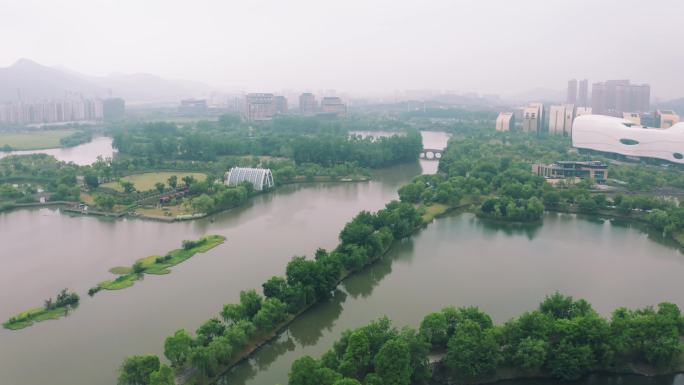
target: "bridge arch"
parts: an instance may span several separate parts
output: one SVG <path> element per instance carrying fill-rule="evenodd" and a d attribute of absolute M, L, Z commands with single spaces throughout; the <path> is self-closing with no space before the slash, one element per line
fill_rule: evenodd
<path fill-rule="evenodd" d="M 444 151 L 443 149 L 434 149 L 426 148 L 421 151 L 420 155 L 420 159 L 429 160 L 433 160 L 437 161 L 441 159 L 443 155 Z"/>

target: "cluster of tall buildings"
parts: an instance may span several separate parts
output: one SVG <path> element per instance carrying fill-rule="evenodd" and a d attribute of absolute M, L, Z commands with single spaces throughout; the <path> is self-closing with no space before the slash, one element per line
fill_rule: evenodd
<path fill-rule="evenodd" d="M 55 100 L 47 100 L 31 102 L 12 102 L 0 104 L 0 123 L 25 124 L 38 124 L 87 121 L 115 120 L 123 117 L 125 109 L 125 102 L 121 99 L 115 98 L 102 100 L 97 98 L 79 98 L 75 99 Z"/>
<path fill-rule="evenodd" d="M 250 93 L 245 96 L 245 102 L 242 111 L 245 118 L 251 121 L 269 120 L 278 115 L 285 114 L 289 111 L 287 98 L 285 96 L 275 95 L 271 93 Z M 347 107 L 340 97 L 324 97 L 319 104 L 314 94 L 310 93 L 302 93 L 299 97 L 299 113 L 304 116 L 318 116 L 345 117 L 347 112 Z"/>
<path fill-rule="evenodd" d="M 677 123 L 680 119 L 674 112 L 660 110 L 650 113 L 650 86 L 646 84 L 633 84 L 628 80 L 610 80 L 592 84 L 590 97 L 589 92 L 589 83 L 587 79 L 579 80 L 573 79 L 568 81 L 566 104 L 545 106 L 541 103 L 532 103 L 513 112 L 501 112 L 496 121 L 496 131 L 546 132 L 553 134 L 570 136 L 574 119 L 579 116 L 586 115 L 604 115 L 622 118 L 638 125 L 647 125 L 660 128 L 667 128 Z"/>
<path fill-rule="evenodd" d="M 632 84 L 628 79 L 618 80 L 609 80 L 592 84 L 591 100 L 588 94 L 588 80 L 584 79 L 579 82 L 579 88 L 577 79 L 571 79 L 568 83 L 566 103 L 579 107 L 586 108 L 591 107 L 593 114 L 621 117 L 626 113 L 641 113 L 648 112 L 650 108 L 650 86 L 647 84 Z"/>
<path fill-rule="evenodd" d="M 277 115 L 288 113 L 288 106 L 287 99 L 283 96 L 277 96 L 271 93 L 251 93 L 246 95 L 245 100 L 245 107 L 243 113 L 247 120 L 254 121 L 270 120 Z"/>

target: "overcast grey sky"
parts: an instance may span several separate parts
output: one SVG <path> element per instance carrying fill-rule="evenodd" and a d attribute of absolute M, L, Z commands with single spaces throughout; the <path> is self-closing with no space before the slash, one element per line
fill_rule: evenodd
<path fill-rule="evenodd" d="M 568 78 L 589 78 L 591 82 L 611 78 L 626 78 L 651 84 L 655 97 L 670 98 L 684 96 L 683 0 L 460 0 L 456 1 L 426 0 L 341 0 L 244 0 L 238 1 L 180 0 L 0 0 L 0 66 L 8 66 L 22 56 L 49 65 L 62 65 L 87 74 L 104 75 L 113 72 L 146 72 L 168 77 L 202 81 L 217 87 L 238 87 L 250 91 L 335 89 L 355 93 L 381 93 L 407 89 L 430 89 L 512 94 L 538 87 L 564 89 Z"/>

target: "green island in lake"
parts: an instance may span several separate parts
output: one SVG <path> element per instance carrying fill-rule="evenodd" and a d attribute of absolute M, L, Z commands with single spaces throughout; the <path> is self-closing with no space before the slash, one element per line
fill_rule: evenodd
<path fill-rule="evenodd" d="M 77 293 L 69 292 L 64 288 L 57 296 L 56 301 L 51 298 L 46 299 L 43 307 L 31 309 L 20 313 L 12 317 L 3 324 L 4 328 L 12 330 L 19 330 L 30 326 L 37 322 L 52 319 L 57 319 L 67 315 L 71 309 L 74 309 L 78 306 L 80 299 Z"/>
<path fill-rule="evenodd" d="M 170 273 L 169 268 L 179 264 L 197 254 L 206 252 L 224 242 L 226 238 L 220 235 L 208 235 L 196 241 L 187 240 L 182 242 L 182 248 L 173 250 L 164 256 L 150 256 L 139 259 L 130 267 L 120 266 L 110 269 L 111 273 L 120 275 L 115 279 L 101 282 L 95 287 L 91 288 L 87 293 L 91 296 L 103 289 L 108 290 L 117 290 L 126 288 L 131 286 L 145 274 L 150 274 L 161 275 Z"/>

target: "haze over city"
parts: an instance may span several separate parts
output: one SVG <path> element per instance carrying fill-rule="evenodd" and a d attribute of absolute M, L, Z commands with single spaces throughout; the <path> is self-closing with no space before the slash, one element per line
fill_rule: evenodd
<path fill-rule="evenodd" d="M 586 78 L 593 80 L 626 78 L 651 84 L 653 97 L 662 100 L 682 97 L 684 77 L 676 76 L 684 62 L 684 51 L 677 49 L 678 24 L 684 11 L 684 2 L 675 0 L 647 1 L 432 1 L 428 4 L 418 1 L 354 1 L 336 2 L 302 1 L 195 2 L 78 0 L 63 2 L 3 1 L 0 32 L 5 37 L 0 55 L 0 66 L 5 67 L 24 57 L 48 66 L 60 66 L 90 75 L 106 75 L 112 73 L 149 73 L 172 79 L 201 81 L 216 89 L 256 91 L 289 89 L 304 90 L 334 89 L 359 95 L 388 95 L 396 90 L 426 89 L 499 94 L 506 97 L 537 88 L 563 90 L 569 78 Z"/>

